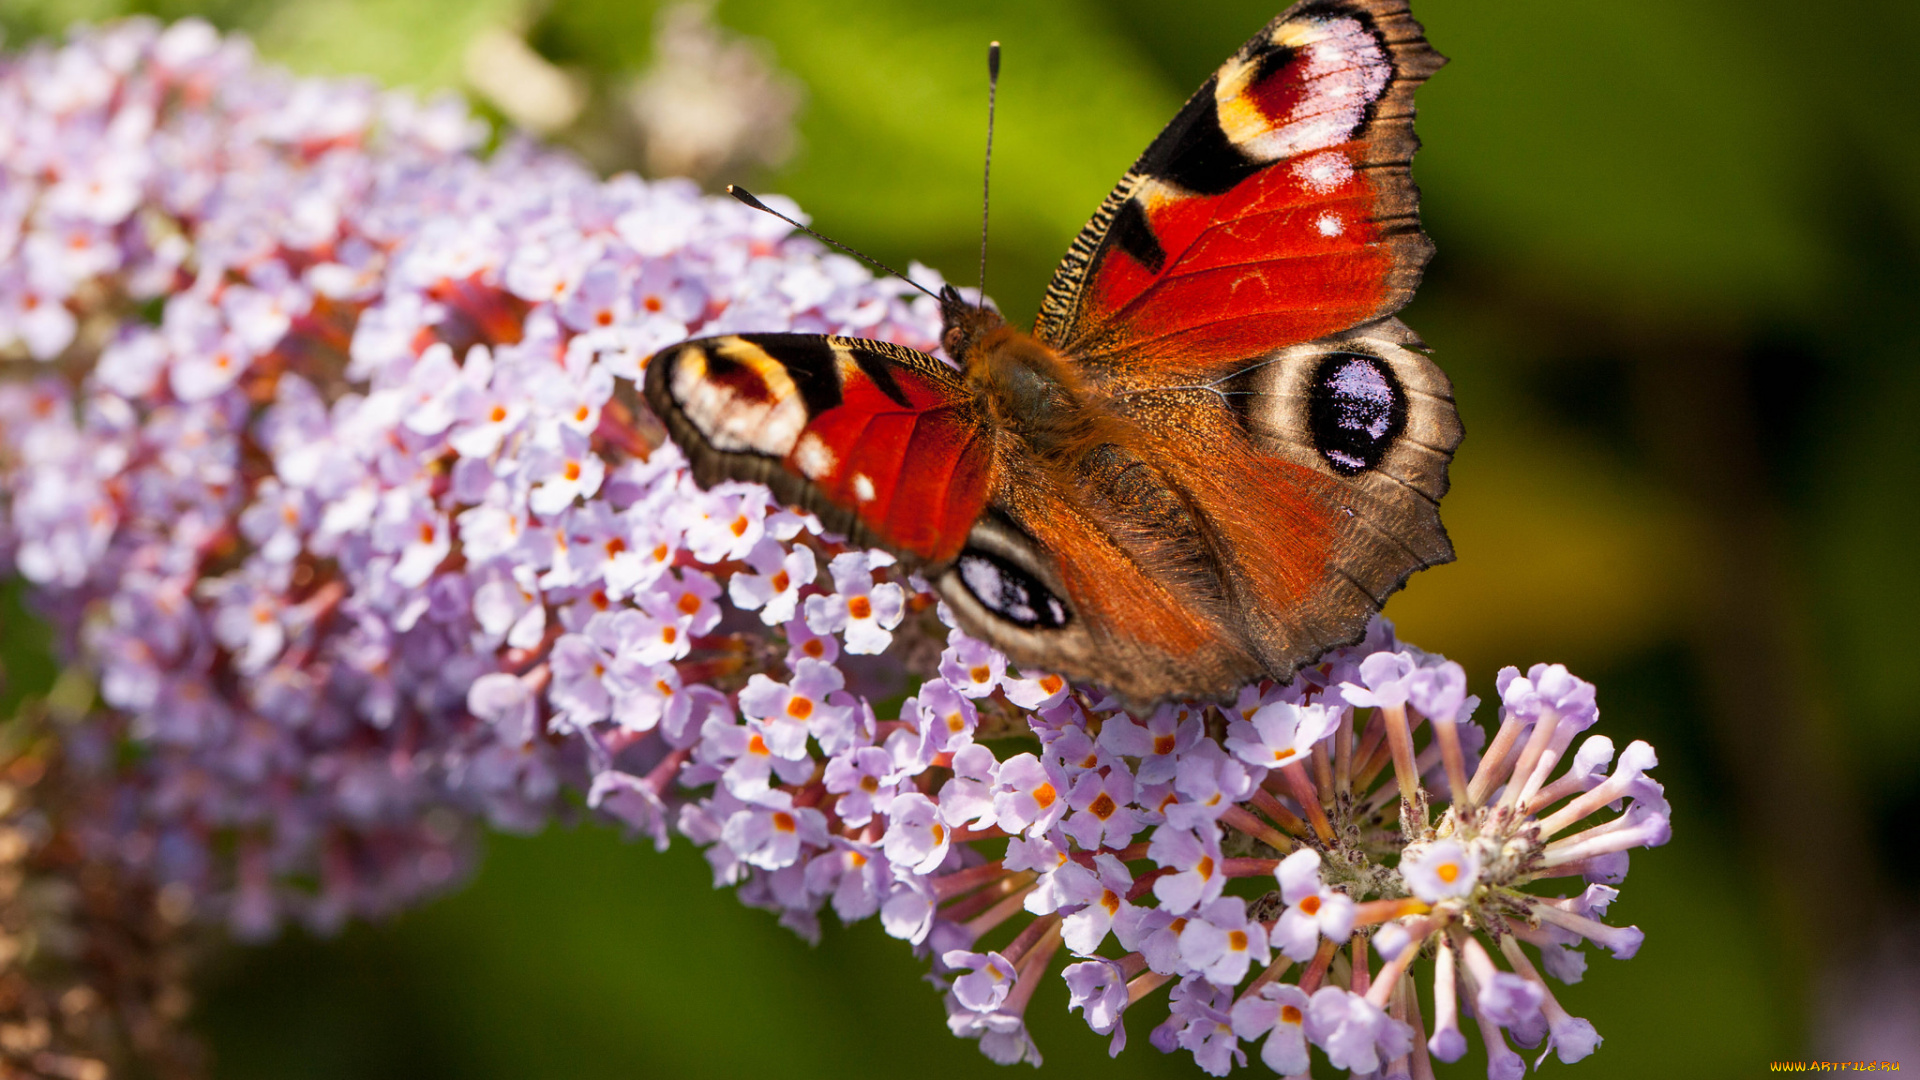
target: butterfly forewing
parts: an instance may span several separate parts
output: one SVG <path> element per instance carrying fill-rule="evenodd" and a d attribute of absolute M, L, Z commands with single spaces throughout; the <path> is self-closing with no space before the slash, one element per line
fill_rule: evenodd
<path fill-rule="evenodd" d="M 955 370 L 929 355 L 886 342 L 801 334 L 749 334 L 695 340 L 664 351 L 648 361 L 646 400 L 690 459 L 696 478 L 705 486 L 726 478 L 764 482 L 783 500 L 817 513 L 828 528 L 862 543 L 886 547 L 918 563 L 946 563 L 956 556 L 987 501 L 992 457 L 972 401 Z"/>
<path fill-rule="evenodd" d="M 1409 299 L 1431 248 L 1417 222 L 1417 196 L 1407 168 L 1417 142 L 1412 134 L 1412 90 L 1444 61 L 1426 45 L 1403 0 L 1336 0 L 1295 5 L 1242 47 L 1198 91 L 1120 182 L 1072 246 L 1047 290 L 1036 335 L 1096 370 L 1147 369 L 1141 375 L 1212 372 L 1275 347 L 1311 340 L 1390 314 Z"/>

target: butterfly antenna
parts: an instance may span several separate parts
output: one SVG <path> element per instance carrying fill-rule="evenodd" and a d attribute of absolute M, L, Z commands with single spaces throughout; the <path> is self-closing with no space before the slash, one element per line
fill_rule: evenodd
<path fill-rule="evenodd" d="M 982 229 L 979 282 L 979 305 L 984 307 L 988 233 L 991 162 L 997 83 L 1000 67 L 1000 42 L 994 41 L 989 44 L 988 64 L 989 70 L 989 102 L 985 162 L 983 169 L 983 196 Z"/>
<path fill-rule="evenodd" d="M 741 186 L 729 184 L 726 190 L 728 194 L 748 206 L 776 217 L 823 242 L 862 260 L 885 273 L 899 278 L 921 292 L 938 301 L 942 298 L 906 275 L 863 253 L 828 237 L 768 206 Z"/>

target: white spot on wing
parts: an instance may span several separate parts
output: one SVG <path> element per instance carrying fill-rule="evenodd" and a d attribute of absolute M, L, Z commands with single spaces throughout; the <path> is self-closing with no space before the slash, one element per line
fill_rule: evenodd
<path fill-rule="evenodd" d="M 796 465 L 809 480 L 817 481 L 832 473 L 837 463 L 835 454 L 816 433 L 808 432 L 799 439 L 793 454 Z"/>
<path fill-rule="evenodd" d="M 1331 238 L 1341 235 L 1344 231 L 1344 225 L 1339 215 L 1330 211 L 1321 214 L 1314 222 L 1316 228 L 1321 236 Z"/>
<path fill-rule="evenodd" d="M 870 478 L 862 473 L 855 473 L 852 477 L 852 486 L 857 500 L 864 503 L 874 500 L 876 493 L 875 488 Z"/>
<path fill-rule="evenodd" d="M 1294 175 L 1303 188 L 1312 193 L 1323 195 L 1330 194 L 1349 182 L 1353 176 L 1352 166 L 1346 154 L 1335 150 L 1312 155 L 1297 162 L 1293 167 Z"/>

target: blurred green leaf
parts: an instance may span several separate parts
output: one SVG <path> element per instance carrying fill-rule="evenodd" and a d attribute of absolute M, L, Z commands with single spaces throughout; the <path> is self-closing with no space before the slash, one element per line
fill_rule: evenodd
<path fill-rule="evenodd" d="M 527 6 L 524 0 L 471 0 L 453 5 L 440 0 L 288 0 L 277 5 L 262 5 L 254 33 L 264 55 L 306 73 L 366 74 L 390 86 L 426 89 L 457 88 L 463 83 L 462 66 L 467 46 L 484 28 L 523 23 Z"/>
<path fill-rule="evenodd" d="M 989 291 L 1017 324 L 1031 321 L 1048 276 L 1070 240 L 1191 88 L 1176 88 L 1088 2 L 1022 5 L 1013 0 L 932 8 L 891 0 L 865 0 L 831 5 L 777 0 L 729 0 L 719 13 L 728 25 L 775 41 L 780 63 L 801 77 L 811 94 L 802 118 L 803 156 L 770 185 L 798 199 L 821 230 L 899 267 L 917 257 L 964 285 L 977 277 L 980 182 L 985 133 L 986 44 L 997 38 L 1004 47 L 996 139 Z"/>
<path fill-rule="evenodd" d="M 1546 276 L 1568 295 L 1594 289 L 1659 312 L 1750 312 L 1785 301 L 1806 305 L 1816 296 L 1835 257 L 1802 211 L 1813 172 L 1806 147 L 1817 116 L 1740 21 L 1708 4 L 1642 0 L 1516 5 L 1479 0 L 1430 0 L 1417 8 L 1434 44 L 1453 60 L 1420 94 L 1420 132 L 1425 145 L 1416 166 L 1431 220 L 1442 223 L 1442 240 L 1453 252 L 1509 264 L 1514 274 Z"/>

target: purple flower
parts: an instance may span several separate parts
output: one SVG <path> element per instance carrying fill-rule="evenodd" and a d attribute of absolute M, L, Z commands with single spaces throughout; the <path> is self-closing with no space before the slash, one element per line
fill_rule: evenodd
<path fill-rule="evenodd" d="M 1289 1076 L 1307 1073 L 1310 1063 L 1305 1024 L 1309 1008 L 1309 996 L 1296 985 L 1275 982 L 1261 986 L 1257 992 L 1237 1001 L 1231 1009 L 1231 1022 L 1237 1038 L 1248 1041 L 1266 1037 L 1261 1050 L 1261 1060 L 1278 1075 Z"/>
<path fill-rule="evenodd" d="M 469 689 L 467 707 L 475 716 L 492 724 L 499 730 L 504 742 L 525 744 L 536 735 L 537 703 L 535 693 L 523 680 L 508 673 L 490 673 L 476 680 Z"/>
<path fill-rule="evenodd" d="M 1247 720 L 1234 719 L 1229 721 L 1225 748 L 1247 763 L 1264 768 L 1276 768 L 1290 763 L 1303 761 L 1314 745 L 1324 739 L 1336 729 L 1345 710 L 1341 707 L 1317 704 L 1304 706 L 1289 702 L 1280 701 L 1260 706 Z"/>
<path fill-rule="evenodd" d="M 952 832 L 941 817 L 938 805 L 918 792 L 908 792 L 896 797 L 887 810 L 888 823 L 883 846 L 888 860 L 917 874 L 928 874 L 947 859 Z"/>
<path fill-rule="evenodd" d="M 1559 718 L 1590 723 L 1597 715 L 1594 687 L 1570 674 L 1563 665 L 1535 664 L 1523 678 L 1515 667 L 1502 668 L 1496 680 L 1496 686 L 1502 698 L 1503 710 L 1510 715 L 1531 721 L 1549 713 Z"/>
<path fill-rule="evenodd" d="M 974 699 L 988 696 L 1001 686 L 1006 674 L 1006 660 L 998 651 L 955 630 L 950 634 L 948 647 L 942 656 L 939 667 L 940 674 L 961 693 Z"/>
<path fill-rule="evenodd" d="M 1435 665 L 1418 667 L 1407 680 L 1408 701 L 1416 710 L 1436 723 L 1452 723 L 1464 721 L 1474 711 L 1468 704 L 1466 672 L 1462 666 L 1451 661 Z"/>
<path fill-rule="evenodd" d="M 837 916 L 847 925 L 879 912 L 892 880 L 891 867 L 876 846 L 833 836 L 831 847 L 807 863 L 806 884 L 812 895 L 828 895 Z"/>
<path fill-rule="evenodd" d="M 997 822 L 993 799 L 999 784 L 1000 764 L 991 751 L 977 744 L 969 744 L 953 753 L 952 766 L 953 776 L 940 790 L 939 803 L 943 817 L 952 823 L 985 830 Z"/>
<path fill-rule="evenodd" d="M 892 801 L 902 777 L 891 756 L 882 747 L 860 746 L 843 751 L 828 761 L 823 778 L 826 791 L 842 796 L 835 805 L 835 812 L 847 825 L 862 826 L 877 813 L 885 814 Z M 943 813 L 952 819 L 952 812 L 943 806 Z"/>
<path fill-rule="evenodd" d="M 873 584 L 872 570 L 891 563 L 890 556 L 882 563 L 880 556 L 851 552 L 835 557 L 829 568 L 836 592 L 823 596 L 809 597 L 806 604 L 806 623 L 816 634 L 838 633 L 843 635 L 850 653 L 869 654 L 883 652 L 892 642 L 891 630 L 899 624 L 904 615 L 904 593 L 896 583 Z"/>
<path fill-rule="evenodd" d="M 1449 899 L 1464 899 L 1472 895 L 1479 882 L 1480 861 L 1476 852 L 1451 838 L 1429 844 L 1409 846 L 1403 854 L 1400 870 L 1413 894 L 1426 903 L 1436 904 Z"/>
<path fill-rule="evenodd" d="M 1198 909 L 1179 933 L 1179 944 L 1185 962 L 1215 986 L 1232 987 L 1244 979 L 1252 963 L 1264 965 L 1270 961 L 1266 931 L 1261 923 L 1248 921 L 1244 899 L 1224 895 Z"/>
<path fill-rule="evenodd" d="M 1056 768 L 1045 764 L 1031 754 L 1019 754 L 1002 763 L 997 775 L 997 787 L 992 801 L 996 823 L 1005 830 L 1034 836 L 1043 835 L 1061 820 L 1068 805 L 1061 793 L 1066 784 Z"/>
<path fill-rule="evenodd" d="M 1338 987 L 1327 986 L 1315 991 L 1309 1002 L 1306 1027 L 1308 1038 L 1326 1051 L 1330 1063 L 1336 1068 L 1366 1074 L 1377 1072 L 1384 1063 L 1409 1052 L 1413 1042 L 1412 1030 L 1408 1025 L 1389 1016 L 1362 996 Z"/>
<path fill-rule="evenodd" d="M 1127 983 L 1120 965 L 1111 960 L 1095 959 L 1070 964 L 1062 974 L 1069 990 L 1069 1011 L 1081 1011 L 1089 1026 L 1097 1034 L 1113 1033 L 1109 1048 L 1110 1057 L 1116 1057 L 1125 1048 L 1126 1038 L 1122 1015 L 1129 1001 Z"/>
<path fill-rule="evenodd" d="M 914 717 L 911 721 L 919 732 L 918 756 L 922 769 L 940 752 L 956 752 L 970 744 L 977 720 L 976 706 L 944 680 L 930 680 L 922 685 L 916 698 L 911 698 L 902 706 L 902 720 Z"/>
<path fill-rule="evenodd" d="M 1229 809 L 1245 800 L 1264 774 L 1264 769 L 1252 775 L 1241 762 L 1231 757 L 1212 741 L 1204 741 L 1180 759 L 1173 784 L 1179 800 L 1165 805 L 1162 811 L 1169 826 L 1176 828 L 1197 829 L 1210 827 Z"/>
<path fill-rule="evenodd" d="M 1062 824 L 1066 833 L 1083 849 L 1096 850 L 1104 846 L 1118 848 L 1128 845 L 1142 826 L 1139 816 L 1131 806 L 1134 790 L 1133 776 L 1122 768 L 1105 771 L 1088 770 L 1073 781 L 1067 800 L 1070 811 Z"/>
<path fill-rule="evenodd" d="M 965 971 L 953 981 L 953 994 L 962 1006 L 972 1011 L 984 1013 L 994 1012 L 1005 1002 L 1016 978 L 1015 966 L 999 953 L 978 953 L 953 949 L 942 956 L 942 961 L 950 970 Z"/>
<path fill-rule="evenodd" d="M 822 746 L 844 747 L 849 735 L 847 729 L 854 711 L 851 706 L 829 704 L 829 698 L 838 694 L 845 682 L 839 670 L 831 665 L 809 659 L 800 661 L 790 684 L 781 684 L 756 673 L 738 696 L 743 714 L 756 722 L 755 728 L 775 755 L 790 760 L 808 759 L 808 736 L 817 737 Z"/>
<path fill-rule="evenodd" d="M 1015 679 L 1001 675 L 1001 683 L 1010 702 L 1021 708 L 1036 711 L 1044 710 L 1058 704 L 1065 699 L 1070 687 L 1066 680 L 1056 675 L 1043 674 Z"/>
<path fill-rule="evenodd" d="M 1073 882 L 1067 889 L 1068 902 L 1080 905 L 1079 909 L 1064 918 L 1062 928 L 1063 941 L 1070 951 L 1079 956 L 1091 956 L 1098 950 L 1119 917 L 1133 906 L 1126 901 L 1133 885 L 1133 878 L 1123 862 L 1111 855 L 1101 854 L 1094 857 L 1094 869 L 1090 871 L 1074 862 L 1062 868 L 1061 872 L 1074 871 Z"/>
<path fill-rule="evenodd" d="M 1361 660 L 1356 671 L 1360 683 L 1346 682 L 1340 685 L 1339 692 L 1347 703 L 1356 707 L 1398 708 L 1406 705 L 1418 669 L 1416 657 L 1408 652 L 1377 652 Z"/>
<path fill-rule="evenodd" d="M 1320 873 L 1321 856 L 1312 848 L 1302 848 L 1281 861 L 1275 872 L 1283 900 L 1288 906 L 1276 923 L 1271 939 L 1276 949 L 1297 962 L 1304 962 L 1312 958 L 1322 936 L 1331 941 L 1344 942 L 1351 934 L 1355 915 L 1354 902 L 1343 892 L 1322 885 Z"/>
<path fill-rule="evenodd" d="M 1224 1076 L 1236 1065 L 1245 1065 L 1246 1057 L 1240 1049 L 1230 1021 L 1231 993 L 1196 977 L 1188 977 L 1176 986 L 1170 996 L 1170 1014 L 1168 1020 L 1154 1029 L 1150 1037 L 1152 1044 L 1164 1053 L 1171 1053 L 1176 1047 L 1191 1050 L 1199 1066 L 1211 1076 Z"/>
<path fill-rule="evenodd" d="M 799 858 L 802 846 L 825 847 L 827 840 L 824 815 L 810 807 L 795 807 L 791 796 L 784 792 L 772 791 L 762 795 L 758 803 L 739 810 L 728 818 L 723 829 L 721 841 L 749 865 L 771 870 L 791 865 Z"/>
<path fill-rule="evenodd" d="M 1111 753 L 1140 759 L 1135 778 L 1143 785 L 1171 781 L 1177 769 L 1179 755 L 1191 749 L 1203 736 L 1203 727 L 1199 716 L 1193 709 L 1169 704 L 1156 709 L 1145 725 L 1138 724 L 1124 714 L 1115 715 L 1101 727 L 1100 745 Z"/>
<path fill-rule="evenodd" d="M 1182 915 L 1219 897 L 1225 882 L 1217 830 L 1212 824 L 1206 824 L 1196 831 L 1167 826 L 1156 829 L 1147 854 L 1156 863 L 1170 872 L 1154 881 L 1153 892 L 1167 911 L 1175 915 Z"/>
<path fill-rule="evenodd" d="M 745 559 L 755 573 L 737 573 L 729 579 L 728 594 L 734 605 L 743 610 L 758 611 L 763 622 L 770 627 L 780 625 L 792 619 L 798 606 L 800 590 L 814 581 L 817 573 L 815 558 L 810 548 L 799 546 L 787 551 L 777 541 L 763 538 Z"/>

